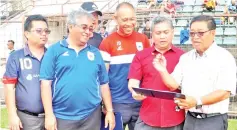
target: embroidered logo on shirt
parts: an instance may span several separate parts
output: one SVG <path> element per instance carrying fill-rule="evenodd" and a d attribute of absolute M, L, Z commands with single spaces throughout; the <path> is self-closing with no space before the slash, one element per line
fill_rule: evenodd
<path fill-rule="evenodd" d="M 136 46 L 138 51 L 139 51 L 143 50 L 143 46 L 142 42 L 136 42 Z"/>
<path fill-rule="evenodd" d="M 69 56 L 69 54 L 67 50 L 66 52 L 61 55 L 65 56 Z"/>
<path fill-rule="evenodd" d="M 88 50 L 87 55 L 88 59 L 92 61 L 95 59 L 94 53 L 93 53 L 89 51 Z"/>
<path fill-rule="evenodd" d="M 117 41 L 117 50 L 123 50 L 121 43 L 121 41 Z"/>
<path fill-rule="evenodd" d="M 28 80 L 32 80 L 33 78 L 31 74 L 28 74 L 26 78 Z"/>
<path fill-rule="evenodd" d="M 99 9 L 98 8 L 96 5 L 92 5 L 92 8 L 95 10 Z"/>

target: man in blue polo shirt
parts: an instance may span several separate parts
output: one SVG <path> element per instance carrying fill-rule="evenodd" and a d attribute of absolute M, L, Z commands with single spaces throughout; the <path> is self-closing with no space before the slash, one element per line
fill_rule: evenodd
<path fill-rule="evenodd" d="M 109 125 L 109 129 L 113 130 L 115 125 L 110 90 L 108 84 L 108 75 L 101 55 L 98 49 L 92 46 L 87 44 L 90 36 L 93 31 L 93 16 L 90 14 L 83 11 L 73 11 L 68 15 L 67 22 L 69 33 L 68 38 L 58 42 L 50 47 L 48 49 L 43 59 L 40 72 L 42 99 L 45 110 L 45 122 L 47 130 L 99 130 L 101 122 L 101 104 L 102 98 L 107 111 L 105 122 L 105 127 Z"/>
<path fill-rule="evenodd" d="M 9 126 L 11 130 L 44 130 L 44 111 L 41 99 L 39 75 L 41 60 L 44 54 L 45 50 L 45 45 L 48 39 L 48 35 L 50 31 L 48 28 L 48 24 L 46 20 L 43 16 L 39 15 L 32 15 L 27 18 L 24 24 L 24 34 L 27 39 L 27 43 L 24 48 L 16 51 L 11 54 L 7 62 L 6 71 L 4 75 L 3 80 L 6 98 L 6 103 L 8 112 Z"/>

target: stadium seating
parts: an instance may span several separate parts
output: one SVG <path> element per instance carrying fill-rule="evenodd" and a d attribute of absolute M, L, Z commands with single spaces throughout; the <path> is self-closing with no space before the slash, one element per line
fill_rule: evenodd
<path fill-rule="evenodd" d="M 176 14 L 179 15 L 179 14 L 189 16 L 191 17 L 177 17 L 176 20 L 177 23 L 173 25 L 175 26 L 174 33 L 175 37 L 173 41 L 174 44 L 180 43 L 179 42 L 180 29 L 181 31 L 185 25 L 189 24 L 190 19 L 191 21 L 192 16 L 196 16 L 201 14 L 214 16 L 215 15 L 222 15 L 223 13 L 226 2 L 226 0 L 218 0 L 218 4 L 214 10 L 210 12 L 208 11 L 203 11 L 203 6 L 202 8 L 203 0 L 187 0 L 189 1 L 188 3 L 184 3 L 184 5 L 178 8 Z M 216 37 L 215 40 L 217 44 L 237 44 L 236 39 L 236 33 L 237 35 L 236 26 L 236 21 L 233 22 L 232 25 L 226 24 L 228 25 L 222 25 L 222 21 L 220 17 L 215 17 L 215 21 L 217 25 L 216 33 Z"/>
<path fill-rule="evenodd" d="M 174 35 L 180 36 L 178 35 L 180 35 L 180 31 L 184 28 L 182 27 L 176 27 L 174 30 Z"/>
<path fill-rule="evenodd" d="M 177 26 L 186 26 L 188 23 L 188 21 L 184 19 L 180 19 L 179 21 L 178 19 Z"/>
<path fill-rule="evenodd" d="M 218 5 L 215 7 L 215 11 L 222 12 L 223 12 L 225 6 Z"/>
<path fill-rule="evenodd" d="M 196 0 L 195 3 L 195 5 L 202 5 L 203 4 L 203 0 Z"/>
<path fill-rule="evenodd" d="M 195 5 L 195 1 L 193 0 L 186 0 L 184 3 L 184 5 L 193 5 L 191 6 Z"/>
<path fill-rule="evenodd" d="M 172 42 L 174 43 L 172 44 L 180 44 L 180 37 L 178 36 L 176 36 L 174 37 Z"/>
<path fill-rule="evenodd" d="M 224 33 L 224 35 L 236 35 L 236 28 L 234 27 L 226 27 Z"/>
<path fill-rule="evenodd" d="M 236 44 L 236 37 L 235 36 L 233 37 L 225 37 L 223 43 L 224 44 L 228 44 L 228 45 L 232 44 Z"/>
<path fill-rule="evenodd" d="M 202 6 L 194 6 L 194 7 L 193 11 L 198 12 L 202 12 L 203 10 Z"/>
<path fill-rule="evenodd" d="M 218 44 L 222 44 L 223 42 L 223 41 L 222 37 L 217 37 L 216 35 L 215 39 L 215 43 Z"/>
<path fill-rule="evenodd" d="M 192 6 L 184 6 L 183 8 L 183 12 L 192 12 L 193 11 Z"/>
<path fill-rule="evenodd" d="M 223 34 L 223 28 L 222 27 L 218 27 L 217 29 L 216 27 L 216 33 L 217 37 L 218 35 L 222 36 Z"/>

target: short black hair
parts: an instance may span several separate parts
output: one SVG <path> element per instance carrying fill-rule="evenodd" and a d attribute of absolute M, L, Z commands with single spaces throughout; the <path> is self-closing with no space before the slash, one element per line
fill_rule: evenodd
<path fill-rule="evenodd" d="M 106 29 L 106 27 L 104 26 L 102 26 L 100 27 Z"/>
<path fill-rule="evenodd" d="M 147 19 L 146 18 L 145 23 L 150 22 L 150 21 L 151 20 Z"/>
<path fill-rule="evenodd" d="M 195 22 L 206 22 L 207 24 L 208 29 L 211 30 L 215 30 L 216 28 L 216 23 L 213 17 L 208 15 L 199 15 L 195 17 L 191 20 L 190 26 L 191 28 L 191 25 Z"/>
<path fill-rule="evenodd" d="M 7 41 L 13 43 L 13 46 L 15 42 L 13 40 L 9 40 Z"/>
<path fill-rule="evenodd" d="M 130 7 L 134 10 L 136 9 L 134 7 L 131 3 L 127 2 L 123 2 L 117 5 L 119 6 L 116 7 L 116 11 L 118 11 L 122 6 L 126 6 Z"/>
<path fill-rule="evenodd" d="M 28 17 L 27 18 L 25 21 L 24 26 L 24 31 L 29 31 L 32 27 L 32 21 L 42 21 L 46 23 L 48 27 L 48 23 L 46 18 L 41 15 L 37 15 L 39 14 L 35 15 L 31 15 Z"/>

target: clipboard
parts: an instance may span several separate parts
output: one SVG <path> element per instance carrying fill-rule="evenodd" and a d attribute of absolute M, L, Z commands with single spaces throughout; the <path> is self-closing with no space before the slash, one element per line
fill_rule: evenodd
<path fill-rule="evenodd" d="M 184 99 L 186 98 L 185 95 L 180 93 L 167 91 L 155 90 L 151 89 L 139 88 L 133 88 L 133 90 L 137 93 L 147 96 L 157 98 L 165 99 L 170 100 L 174 100 L 174 98 L 179 98 Z"/>

